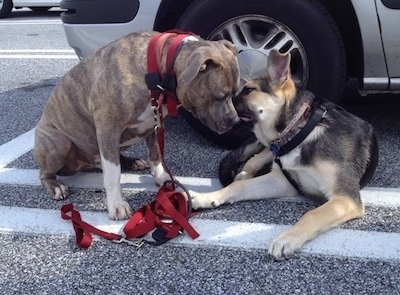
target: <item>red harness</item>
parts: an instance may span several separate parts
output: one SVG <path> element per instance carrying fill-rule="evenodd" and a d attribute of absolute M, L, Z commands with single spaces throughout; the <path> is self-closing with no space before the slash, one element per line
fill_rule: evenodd
<path fill-rule="evenodd" d="M 175 181 L 169 181 L 164 184 L 155 195 L 155 200 L 136 211 L 125 225 L 123 229 L 124 235 L 105 232 L 88 224 L 82 220 L 79 212 L 70 204 L 64 205 L 61 209 L 61 219 L 72 221 L 76 236 L 77 245 L 83 248 L 89 248 L 92 242 L 92 233 L 119 243 L 124 242 L 139 247 L 145 242 L 155 245 L 160 245 L 175 237 L 184 230 L 194 239 L 200 236 L 188 221 L 192 211 L 190 197 L 188 202 L 181 192 L 175 190 L 175 184 L 182 187 L 186 192 L 185 188 Z M 172 175 L 165 163 L 164 156 L 164 134 L 162 104 L 166 102 L 169 115 L 176 115 L 179 102 L 175 94 L 176 82 L 173 66 L 183 40 L 193 34 L 170 31 L 165 33 L 157 33 L 151 38 L 148 49 L 148 73 L 145 78 L 150 92 L 152 107 L 156 123 L 155 130 L 158 140 L 162 157 L 163 166 L 173 180 Z M 141 237 L 156 228 L 152 235 L 154 242 L 146 241 L 135 242 L 128 240 Z M 167 45 L 168 47 L 165 69 L 162 65 L 161 56 Z M 171 39 L 168 46 L 167 41 Z"/>

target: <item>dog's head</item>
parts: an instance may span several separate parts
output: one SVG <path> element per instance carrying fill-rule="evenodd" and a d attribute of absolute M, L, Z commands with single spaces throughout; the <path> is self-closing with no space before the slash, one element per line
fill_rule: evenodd
<path fill-rule="evenodd" d="M 268 58 L 267 73 L 259 78 L 246 83 L 238 95 L 233 99 L 234 105 L 241 120 L 247 122 L 255 124 L 260 123 L 267 124 L 270 128 L 282 112 L 284 105 L 289 103 L 294 98 L 296 91 L 295 85 L 290 74 L 290 54 L 280 54 L 277 50 L 272 50 Z"/>
<path fill-rule="evenodd" d="M 182 59 L 177 59 L 178 66 L 175 71 L 177 76 L 177 95 L 183 107 L 189 111 L 204 124 L 217 133 L 224 133 L 233 127 L 240 120 L 233 105 L 232 98 L 239 90 L 240 74 L 237 59 L 237 50 L 235 46 L 227 40 L 213 41 L 198 40 L 200 41 L 188 42 L 183 48 L 186 52 L 186 58 Z"/>

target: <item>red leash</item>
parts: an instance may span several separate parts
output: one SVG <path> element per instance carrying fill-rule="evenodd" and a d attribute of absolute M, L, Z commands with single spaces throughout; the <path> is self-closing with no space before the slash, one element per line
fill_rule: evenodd
<path fill-rule="evenodd" d="M 76 234 L 76 244 L 83 248 L 89 248 L 92 242 L 92 233 L 118 243 L 127 243 L 138 248 L 147 243 L 154 245 L 160 245 L 177 236 L 184 230 L 193 239 L 200 236 L 188 221 L 192 213 L 190 197 L 186 189 L 176 181 L 167 181 L 156 194 L 154 201 L 137 210 L 126 223 L 123 229 L 124 235 L 105 232 L 83 221 L 79 212 L 70 204 L 64 205 L 61 209 L 61 218 L 65 220 L 71 220 Z M 155 128 L 161 153 L 163 166 L 172 179 L 172 175 L 165 163 L 164 156 L 164 134 L 162 104 L 166 102 L 169 115 L 176 115 L 179 102 L 175 95 L 176 81 L 173 66 L 183 40 L 193 34 L 188 33 L 180 33 L 172 31 L 165 33 L 156 33 L 150 40 L 148 51 L 148 73 L 146 77 L 146 82 L 149 87 L 152 107 L 156 124 Z M 165 70 L 161 65 L 161 56 L 168 39 L 172 39 L 168 48 Z M 154 241 L 143 240 L 139 242 L 128 240 L 142 237 L 154 229 L 152 236 Z M 187 193 L 188 201 L 181 192 L 175 190 L 175 185 L 179 186 Z"/>
<path fill-rule="evenodd" d="M 85 249 L 90 247 L 93 239 L 91 234 L 94 234 L 115 242 L 120 243 L 124 242 L 139 248 L 145 243 L 156 245 L 160 245 L 177 236 L 184 230 L 185 230 L 192 239 L 196 239 L 199 235 L 193 227 L 189 224 L 188 220 L 191 214 L 191 209 L 182 193 L 175 191 L 166 184 L 160 188 L 155 197 L 154 201 L 137 210 L 125 225 L 123 229 L 124 235 L 106 232 L 99 229 L 83 221 L 80 214 L 72 204 L 67 204 L 61 207 L 61 218 L 65 220 L 71 220 L 76 236 L 76 242 L 78 246 Z M 152 236 L 154 241 L 143 240 L 138 242 L 130 241 L 130 239 L 140 238 L 156 228 Z"/>

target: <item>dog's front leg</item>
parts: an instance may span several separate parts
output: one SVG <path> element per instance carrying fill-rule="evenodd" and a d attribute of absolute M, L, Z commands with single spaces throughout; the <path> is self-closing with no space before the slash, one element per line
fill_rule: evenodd
<path fill-rule="evenodd" d="M 292 257 L 295 251 L 300 249 L 304 243 L 311 240 L 320 234 L 331 228 L 338 226 L 352 219 L 359 218 L 364 215 L 364 210 L 360 200 L 357 202 L 351 196 L 335 196 L 329 200 L 329 201 L 317 208 L 306 213 L 292 228 L 276 237 L 270 244 L 268 252 L 274 259 L 278 261 Z"/>
<path fill-rule="evenodd" d="M 107 126 L 111 129 L 100 128 L 98 132 L 97 137 L 101 160 L 101 164 L 103 172 L 103 185 L 106 191 L 108 212 L 109 218 L 115 220 L 128 219 L 131 214 L 131 209 L 129 204 L 122 199 L 120 181 L 121 175 L 120 152 L 119 141 L 120 143 L 120 135 L 114 131 L 119 129 L 111 124 L 106 125 L 104 124 L 100 126 Z"/>
<path fill-rule="evenodd" d="M 153 132 L 148 136 L 147 135 L 146 140 L 148 155 L 148 160 L 150 165 L 151 171 L 151 173 L 154 178 L 157 185 L 159 186 L 163 185 L 165 181 L 170 180 L 171 180 L 171 178 L 167 172 L 165 170 L 163 166 L 161 154 L 157 136 L 156 136 L 155 132 Z"/>
<path fill-rule="evenodd" d="M 108 210 L 109 218 L 115 220 L 128 219 L 131 214 L 131 210 L 130 206 L 127 202 L 122 199 L 120 183 L 121 171 L 121 165 L 111 161 L 107 160 L 101 152 L 101 158 L 103 174 L 103 184 L 106 191 L 107 199 L 107 206 Z"/>
<path fill-rule="evenodd" d="M 193 209 L 206 208 L 213 208 L 228 203 L 232 203 L 249 200 L 256 200 L 281 197 L 283 196 L 290 197 L 298 195 L 297 191 L 288 181 L 280 169 L 275 167 L 271 171 L 270 173 L 246 180 L 235 181 L 229 185 L 217 191 L 209 193 L 198 193 L 190 190 L 190 194 L 192 201 Z"/>
<path fill-rule="evenodd" d="M 252 178 L 265 166 L 273 160 L 274 156 L 271 151 L 267 148 L 265 148 L 260 152 L 256 154 L 247 161 L 241 171 L 241 172 L 236 175 L 234 181 L 243 180 Z"/>

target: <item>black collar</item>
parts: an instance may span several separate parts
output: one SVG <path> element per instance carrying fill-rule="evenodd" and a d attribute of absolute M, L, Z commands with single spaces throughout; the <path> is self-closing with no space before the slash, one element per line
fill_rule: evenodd
<path fill-rule="evenodd" d="M 333 103 L 325 100 L 316 107 L 313 113 L 308 121 L 304 127 L 290 140 L 286 143 L 284 145 L 280 146 L 278 141 L 274 141 L 270 146 L 270 148 L 276 159 L 290 152 L 302 142 L 312 131 L 325 115 L 329 111 L 337 106 Z"/>

